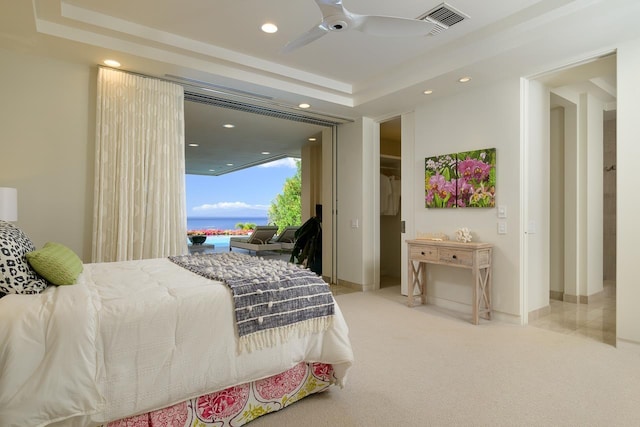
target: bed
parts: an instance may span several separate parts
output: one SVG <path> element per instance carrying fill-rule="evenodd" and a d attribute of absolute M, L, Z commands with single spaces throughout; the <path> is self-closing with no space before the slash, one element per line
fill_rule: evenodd
<path fill-rule="evenodd" d="M 37 287 L 18 292 L 6 277 L 0 288 L 5 295 L 0 301 L 0 426 L 240 426 L 261 415 L 278 410 L 308 395 L 325 390 L 331 385 L 343 386 L 353 359 L 347 326 L 338 306 L 331 295 L 332 314 L 271 329 L 247 333 L 238 319 L 239 310 L 269 324 L 272 315 L 256 311 L 270 308 L 264 299 L 252 302 L 250 293 L 264 297 L 291 287 L 303 291 L 314 286 L 324 293 L 321 285 L 303 286 L 283 277 L 273 288 L 261 290 L 257 279 L 232 277 L 213 280 L 211 271 L 221 272 L 209 266 L 209 277 L 188 262 L 208 263 L 213 254 L 181 257 L 108 263 L 84 264 L 72 285 Z M 16 233 L 17 228 L 0 222 L 0 243 L 3 254 L 11 253 L 22 262 L 14 270 L 42 280 L 41 272 L 34 272 L 24 258 L 47 248 L 36 250 L 24 235 L 19 245 L 7 244 L 6 234 Z M 248 258 L 256 271 L 265 267 L 256 260 L 270 264 L 275 262 L 242 254 L 218 254 L 227 257 Z M 239 298 L 233 281 L 259 286 Z M 298 296 L 305 301 L 312 301 L 319 296 Z M 8 262 L 0 258 L 0 271 Z"/>

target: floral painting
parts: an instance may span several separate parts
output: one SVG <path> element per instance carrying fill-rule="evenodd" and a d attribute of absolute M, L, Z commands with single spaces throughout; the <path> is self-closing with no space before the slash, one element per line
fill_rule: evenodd
<path fill-rule="evenodd" d="M 430 208 L 491 207 L 495 207 L 495 189 L 496 177 L 495 173 L 496 157 L 496 149 L 492 148 L 431 157 L 425 158 L 425 207 Z"/>

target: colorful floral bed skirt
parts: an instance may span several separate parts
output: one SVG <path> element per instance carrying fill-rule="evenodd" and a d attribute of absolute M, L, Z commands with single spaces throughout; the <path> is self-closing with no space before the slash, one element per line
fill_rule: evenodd
<path fill-rule="evenodd" d="M 260 380 L 232 387 L 185 401 L 169 407 L 108 423 L 108 427 L 208 427 L 241 426 L 263 415 L 277 411 L 307 396 L 326 390 L 333 382 L 333 367 L 328 364 L 303 362 L 285 372 Z"/>

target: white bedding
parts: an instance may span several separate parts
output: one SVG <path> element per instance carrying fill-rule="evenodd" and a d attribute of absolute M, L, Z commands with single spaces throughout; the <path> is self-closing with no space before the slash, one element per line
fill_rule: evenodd
<path fill-rule="evenodd" d="M 8 295 L 0 300 L 0 426 L 38 426 L 64 420 L 64 425 L 92 425 L 164 407 L 196 396 L 276 374 L 292 367 L 301 361 L 332 363 L 339 381 L 343 382 L 353 359 L 347 327 L 337 305 L 333 325 L 325 332 L 292 338 L 280 346 L 238 355 L 233 319 L 233 305 L 229 289 L 225 285 L 194 274 L 165 259 L 148 260 L 86 265 L 76 285 L 49 288 L 41 295 Z"/>

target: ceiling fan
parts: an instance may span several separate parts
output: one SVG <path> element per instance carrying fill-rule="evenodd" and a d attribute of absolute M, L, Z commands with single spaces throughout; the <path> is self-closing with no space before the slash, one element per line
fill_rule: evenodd
<path fill-rule="evenodd" d="M 432 31 L 437 24 L 423 20 L 389 16 L 361 15 L 350 12 L 342 5 L 342 0 L 314 0 L 322 13 L 322 21 L 308 31 L 284 46 L 283 52 L 289 52 L 306 45 L 333 31 L 338 32 L 348 30 L 357 30 L 369 34 L 388 37 L 401 36 L 416 36 L 425 35 Z"/>

